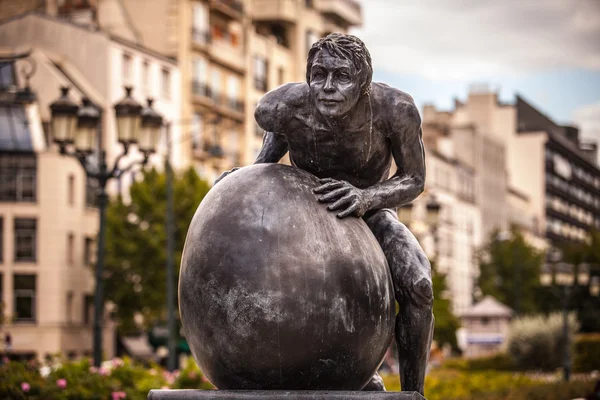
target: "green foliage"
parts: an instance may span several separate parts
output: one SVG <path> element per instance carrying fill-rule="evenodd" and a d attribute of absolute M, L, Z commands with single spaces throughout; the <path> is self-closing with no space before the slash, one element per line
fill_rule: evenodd
<path fill-rule="evenodd" d="M 510 330 L 507 341 L 507 349 L 509 354 L 513 357 L 521 369 L 529 369 L 553 370 L 562 366 L 562 357 L 564 349 L 563 318 L 560 313 L 555 313 L 548 316 L 532 316 L 519 318 L 511 322 Z M 578 324 L 575 315 L 571 314 L 569 317 L 569 326 L 571 338 L 578 331 Z"/>
<path fill-rule="evenodd" d="M 574 350 L 573 367 L 575 372 L 588 372 L 596 370 L 600 370 L 600 334 L 588 334 L 578 336 L 575 341 Z"/>
<path fill-rule="evenodd" d="M 539 311 L 540 303 L 537 297 L 540 287 L 540 271 L 544 258 L 544 254 L 528 244 L 521 233 L 516 229 L 512 229 L 510 237 L 506 240 L 498 240 L 498 232 L 492 233 L 489 241 L 482 250 L 479 256 L 480 274 L 478 283 L 483 295 L 492 295 L 499 301 L 507 305 L 521 314 L 534 313 Z"/>
<path fill-rule="evenodd" d="M 112 200 L 107 210 L 107 225 L 105 275 L 106 297 L 116 305 L 113 316 L 118 322 L 120 331 L 125 333 L 137 331 L 133 316 L 138 312 L 142 314 L 147 328 L 165 319 L 166 287 L 166 176 L 153 169 L 144 172 L 143 179 L 132 184 L 130 188 L 131 201 L 127 203 L 120 197 Z M 175 223 L 175 245 L 174 264 L 177 276 L 188 226 L 199 204 L 209 189 L 208 184 L 200 179 L 193 169 L 189 169 L 180 175 L 175 177 L 173 186 Z"/>
<path fill-rule="evenodd" d="M 577 310 L 582 332 L 600 332 L 600 296 L 595 297 L 590 294 L 589 283 L 584 285 L 580 284 L 574 290 L 571 300 L 570 305 L 573 309 Z M 590 277 L 600 277 L 600 231 L 594 230 L 590 234 L 591 241 L 582 243 L 566 243 L 561 248 L 564 255 L 564 261 L 577 266 L 583 263 L 590 264 Z"/>
<path fill-rule="evenodd" d="M 70 362 L 63 360 L 56 360 L 48 373 L 44 377 L 40 372 L 40 366 L 35 363 L 11 362 L 0 366 L 0 399 L 65 400 L 105 400 L 112 399 L 145 400 L 150 390 L 163 388 L 208 389 L 214 388 L 206 379 L 192 360 L 183 371 L 168 372 L 155 365 L 148 367 L 133 363 L 127 359 L 117 359 L 104 363 L 100 369 L 93 368 L 87 359 L 75 362 Z"/>
<path fill-rule="evenodd" d="M 444 362 L 444 367 L 446 368 L 467 371 L 481 371 L 485 370 L 508 371 L 515 371 L 519 370 L 519 366 L 511 356 L 505 353 L 500 353 L 492 356 L 470 359 L 450 359 Z"/>
<path fill-rule="evenodd" d="M 440 347 L 447 343 L 451 345 L 453 349 L 457 349 L 456 331 L 460 326 L 460 321 L 452 312 L 452 307 L 451 300 L 447 298 L 447 293 L 446 276 L 438 271 L 432 262 L 432 280 L 434 296 L 433 311 L 435 319 L 434 340 L 438 343 Z"/>
<path fill-rule="evenodd" d="M 427 376 L 425 383 L 425 396 L 429 400 L 562 400 L 583 397 L 591 393 L 594 388 L 594 382 L 587 380 L 580 381 L 574 380 L 567 383 L 563 382 L 548 382 L 518 373 L 512 373 L 493 371 L 467 371 L 447 368 L 446 363 L 444 368 L 433 369 Z M 397 391 L 401 389 L 397 376 L 383 376 L 387 391 Z"/>

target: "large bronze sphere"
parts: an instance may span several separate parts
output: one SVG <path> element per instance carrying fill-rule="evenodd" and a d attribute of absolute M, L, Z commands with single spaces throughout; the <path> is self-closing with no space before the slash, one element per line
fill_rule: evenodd
<path fill-rule="evenodd" d="M 243 168 L 229 175 L 211 190 L 200 205 L 190 225 L 183 253 L 179 285 L 179 303 L 184 331 L 195 360 L 211 382 L 221 389 L 254 389 L 359 390 L 366 385 L 380 364 L 393 335 L 395 316 L 392 282 L 385 257 L 376 240 L 362 219 L 354 217 L 339 219 L 315 198 L 312 189 L 319 185 L 316 177 L 297 168 L 276 164 L 262 164 Z"/>

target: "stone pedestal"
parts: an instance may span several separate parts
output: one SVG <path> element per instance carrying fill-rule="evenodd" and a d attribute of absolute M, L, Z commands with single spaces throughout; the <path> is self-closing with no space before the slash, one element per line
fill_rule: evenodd
<path fill-rule="evenodd" d="M 277 400 L 281 399 L 288 400 L 425 400 L 425 398 L 416 392 L 379 392 L 357 391 L 254 391 L 232 390 L 151 390 L 148 396 L 148 400 Z"/>

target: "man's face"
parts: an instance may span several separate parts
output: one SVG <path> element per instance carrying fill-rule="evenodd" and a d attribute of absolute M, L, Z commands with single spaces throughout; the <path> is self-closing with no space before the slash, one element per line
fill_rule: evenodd
<path fill-rule="evenodd" d="M 358 75 L 355 71 L 354 65 L 351 61 L 335 57 L 325 50 L 321 50 L 316 55 L 311 67 L 310 94 L 315 106 L 322 115 L 337 117 L 341 116 L 349 112 L 356 104 L 360 96 L 361 89 Z"/>

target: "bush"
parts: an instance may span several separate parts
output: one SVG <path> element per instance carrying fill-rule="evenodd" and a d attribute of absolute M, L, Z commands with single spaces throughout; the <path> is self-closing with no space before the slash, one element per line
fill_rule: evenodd
<path fill-rule="evenodd" d="M 596 370 L 600 370 L 600 334 L 588 334 L 586 335 L 582 335 L 576 338 L 574 348 L 574 352 L 573 367 L 575 372 L 588 372 Z"/>
<path fill-rule="evenodd" d="M 547 317 L 543 316 L 524 317 L 514 320 L 511 324 L 507 342 L 507 347 L 508 353 L 522 369 L 526 369 L 553 370 L 560 367 L 562 363 L 562 357 L 564 345 L 563 328 L 563 321 L 561 313 L 554 313 Z M 569 314 L 569 326 L 571 338 L 579 328 L 574 314 Z"/>
<path fill-rule="evenodd" d="M 191 359 L 182 372 L 176 371 L 172 373 L 162 370 L 158 365 L 144 366 L 127 359 L 122 360 L 117 358 L 103 363 L 100 369 L 93 367 L 87 359 L 71 362 L 61 359 L 53 360 L 52 366 L 41 368 L 36 362 L 8 362 L 0 367 L 0 399 L 67 400 L 110 400 L 114 399 L 145 400 L 150 389 L 170 388 L 209 389 L 213 388 Z"/>

